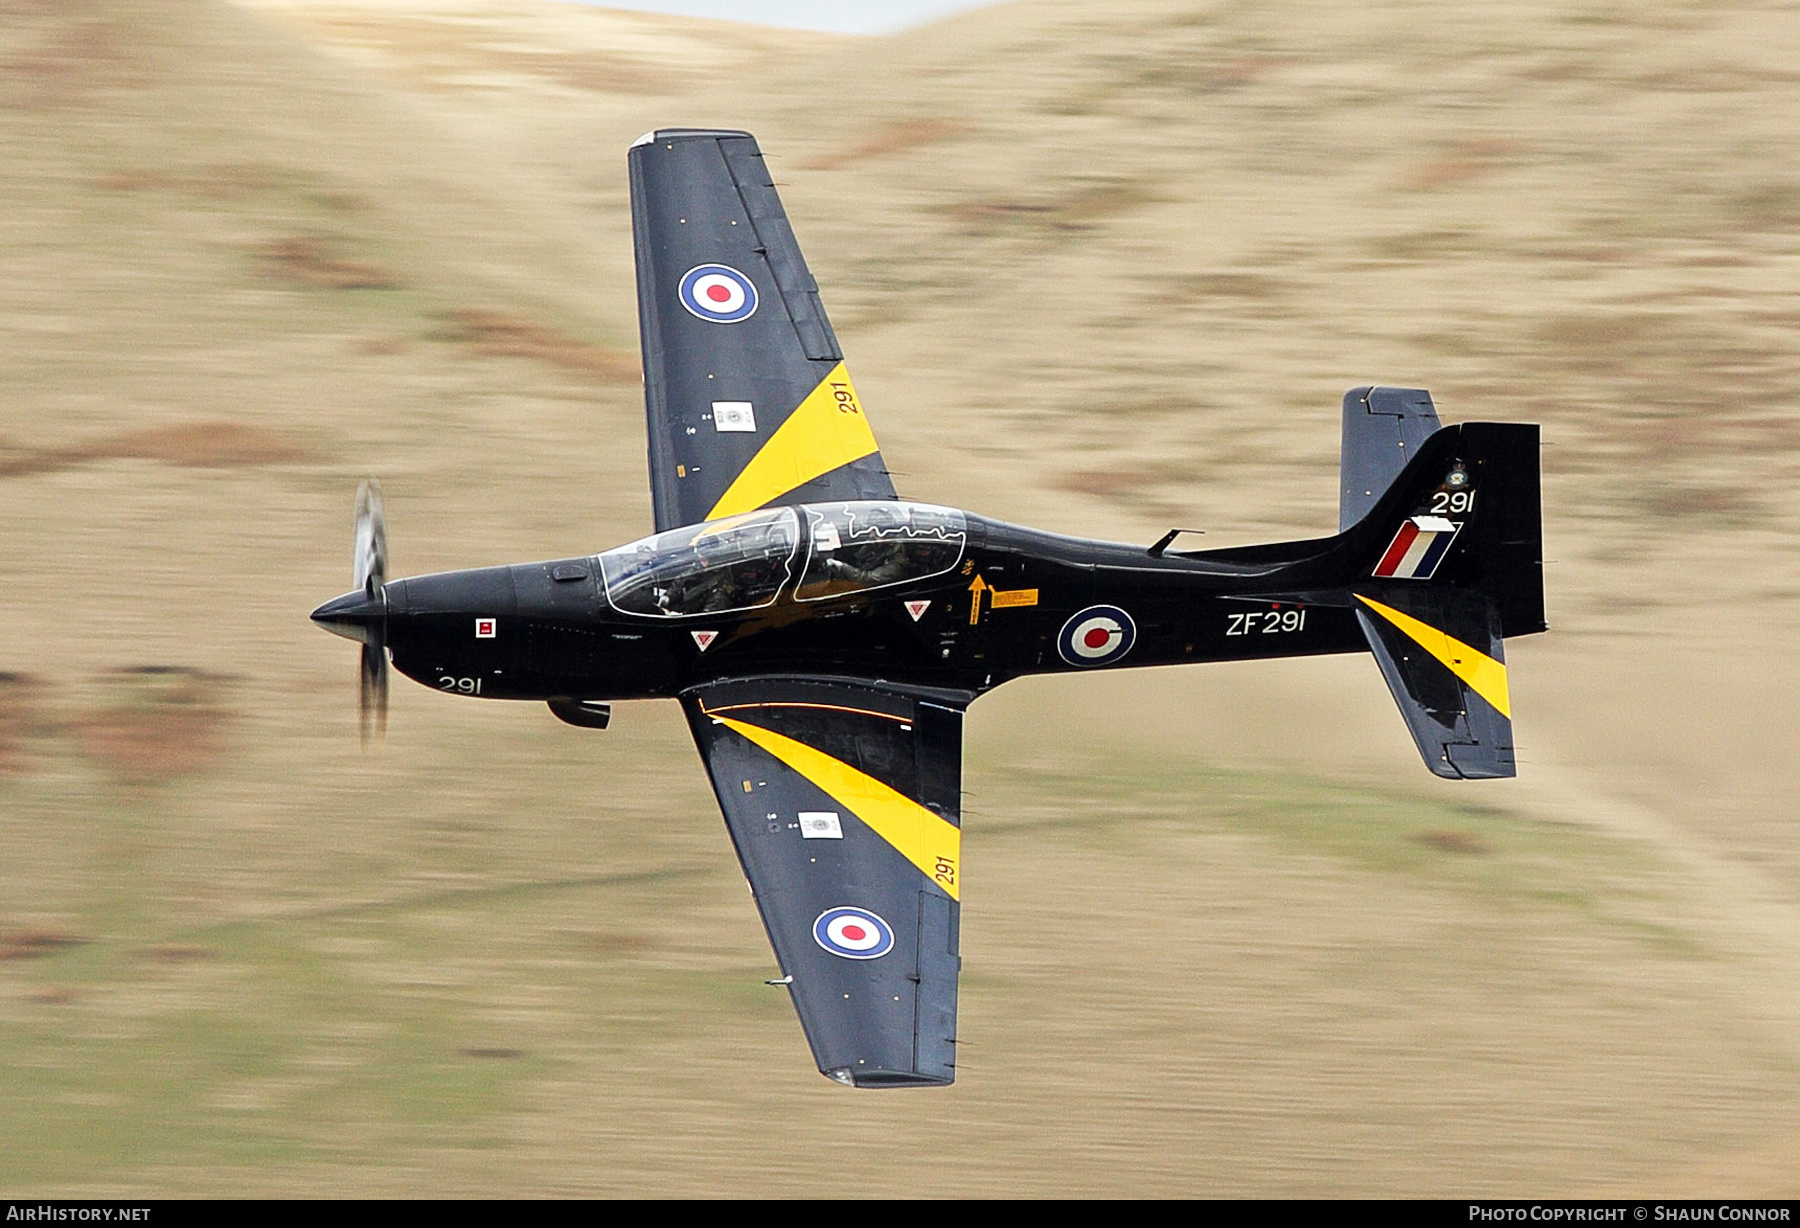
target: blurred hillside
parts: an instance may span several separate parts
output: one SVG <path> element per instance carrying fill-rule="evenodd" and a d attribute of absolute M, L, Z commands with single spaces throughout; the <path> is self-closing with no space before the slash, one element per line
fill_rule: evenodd
<path fill-rule="evenodd" d="M 1799 627 L 1800 326 L 1800 5 L 1340 5 L 1026 0 L 883 39 L 848 39 L 515 0 L 8 0 L 0 4 L 0 507 L 3 511 L 0 688 L 0 1188 L 16 1193 L 843 1193 L 805 1143 L 823 1129 L 879 1137 L 895 1163 L 850 1188 L 911 1193 L 1795 1193 L 1800 1115 L 1800 775 L 1790 733 Z M 624 147 L 652 126 L 740 126 L 758 133 L 904 492 L 1059 531 L 1146 541 L 1179 522 L 1224 545 L 1330 529 L 1341 392 L 1368 381 L 1430 387 L 1445 418 L 1543 422 L 1552 634 L 1511 644 L 1523 777 L 1477 790 L 1428 778 L 1370 662 L 1346 659 L 1017 682 L 971 710 L 962 1081 L 938 1096 L 850 1097 L 814 1076 L 709 795 L 673 707 L 629 704 L 606 735 L 582 735 L 533 710 L 398 691 L 386 746 L 359 753 L 351 652 L 307 626 L 305 611 L 347 586 L 349 503 L 360 475 L 382 476 L 398 573 L 599 550 L 648 530 Z"/>

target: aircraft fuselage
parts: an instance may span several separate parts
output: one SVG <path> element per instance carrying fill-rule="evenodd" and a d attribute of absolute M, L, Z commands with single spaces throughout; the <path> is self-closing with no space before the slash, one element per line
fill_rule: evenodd
<path fill-rule="evenodd" d="M 822 540 L 821 517 L 803 506 L 786 542 L 776 541 L 777 574 L 766 576 L 751 609 L 662 608 L 670 584 L 635 599 L 609 578 L 609 560 L 655 560 L 655 549 L 417 576 L 388 582 L 383 611 L 361 593 L 339 598 L 314 615 L 323 623 L 383 615 L 394 668 L 433 690 L 485 698 L 618 700 L 669 697 L 708 681 L 758 675 L 815 674 L 828 661 L 833 674 L 979 694 L 1011 678 L 1042 673 L 1367 651 L 1346 591 L 1295 590 L 1292 563 L 1331 546 L 1334 539 L 1294 543 L 1283 561 L 1283 591 L 1270 593 L 1268 547 L 1256 565 L 1231 562 L 1229 550 L 1206 555 L 1154 554 L 1144 547 L 1059 536 L 940 508 L 955 517 L 960 542 L 934 543 L 933 574 L 861 584 L 828 574 L 829 555 L 851 553 L 836 534 Z M 706 547 L 718 533 L 706 524 L 645 540 L 687 537 Z"/>

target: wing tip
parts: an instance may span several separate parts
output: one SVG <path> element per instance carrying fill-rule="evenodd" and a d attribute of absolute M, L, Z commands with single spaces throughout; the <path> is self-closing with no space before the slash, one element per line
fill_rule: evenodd
<path fill-rule="evenodd" d="M 888 1070 L 858 1070 L 848 1067 L 839 1067 L 820 1071 L 827 1077 L 843 1085 L 859 1088 L 941 1087 L 951 1085 L 956 1077 L 953 1068 L 944 1075 L 933 1075 L 912 1071 Z"/>
<path fill-rule="evenodd" d="M 740 130 L 671 128 L 651 129 L 632 142 L 630 148 L 635 149 L 660 142 L 731 139 L 755 139 L 751 133 Z"/>

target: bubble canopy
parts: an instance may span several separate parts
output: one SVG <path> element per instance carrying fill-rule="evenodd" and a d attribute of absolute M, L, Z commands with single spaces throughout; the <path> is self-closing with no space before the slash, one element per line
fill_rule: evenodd
<path fill-rule="evenodd" d="M 817 601 L 922 579 L 951 570 L 960 562 L 966 542 L 966 517 L 956 509 L 896 501 L 858 501 L 765 510 L 663 532 L 601 554 L 598 560 L 609 604 L 623 613 L 653 617 L 682 617 L 750 610 L 772 605 L 796 573 L 795 600 Z"/>
<path fill-rule="evenodd" d="M 873 501 L 808 505 L 800 509 L 808 530 L 809 556 L 795 594 L 799 601 L 815 601 L 868 589 L 911 582 L 951 570 L 960 562 L 966 541 L 966 521 L 962 511 L 931 505 L 893 501 Z"/>

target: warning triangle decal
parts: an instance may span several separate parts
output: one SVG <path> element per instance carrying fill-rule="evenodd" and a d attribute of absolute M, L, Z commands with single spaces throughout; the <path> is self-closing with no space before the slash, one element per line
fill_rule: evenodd
<path fill-rule="evenodd" d="M 918 622 L 929 608 L 931 603 L 929 600 L 908 600 L 904 604 L 913 621 Z"/>
<path fill-rule="evenodd" d="M 692 638 L 701 652 L 705 652 L 717 636 L 718 632 L 710 630 L 696 630 L 691 632 Z"/>

